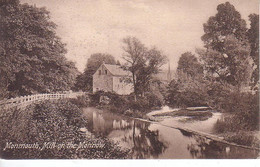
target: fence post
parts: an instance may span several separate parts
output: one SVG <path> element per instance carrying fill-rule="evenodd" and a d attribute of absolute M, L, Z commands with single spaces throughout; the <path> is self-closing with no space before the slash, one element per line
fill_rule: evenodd
<path fill-rule="evenodd" d="M 8 108 L 16 106 L 21 107 L 26 106 L 32 103 L 34 103 L 38 101 L 48 100 L 53 99 L 57 99 L 72 98 L 76 98 L 77 96 L 84 95 L 84 92 L 69 92 L 67 93 L 47 93 L 31 95 L 24 96 L 13 98 L 7 99 L 0 101 L 0 103 L 1 107 L 5 107 Z"/>

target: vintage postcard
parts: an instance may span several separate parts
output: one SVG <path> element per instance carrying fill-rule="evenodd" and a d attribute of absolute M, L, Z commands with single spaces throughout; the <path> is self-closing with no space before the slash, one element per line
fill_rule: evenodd
<path fill-rule="evenodd" d="M 1 160 L 66 159 L 173 159 L 255 159 L 260 158 L 259 107 L 259 13 L 258 0 L 87 0 L 0 0 L 0 156 Z"/>

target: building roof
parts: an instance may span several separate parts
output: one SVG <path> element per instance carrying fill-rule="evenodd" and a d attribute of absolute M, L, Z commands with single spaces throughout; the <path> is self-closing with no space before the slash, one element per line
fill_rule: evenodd
<path fill-rule="evenodd" d="M 130 74 L 129 72 L 124 70 L 118 65 L 104 64 L 103 65 L 113 74 L 111 75 L 122 76 L 126 76 Z"/>

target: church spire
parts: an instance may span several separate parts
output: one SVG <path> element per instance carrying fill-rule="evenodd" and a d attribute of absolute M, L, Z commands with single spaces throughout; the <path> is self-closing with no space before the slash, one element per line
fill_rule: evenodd
<path fill-rule="evenodd" d="M 168 61 L 168 66 L 167 79 L 169 83 L 172 79 L 171 76 L 170 64 L 170 61 Z"/>

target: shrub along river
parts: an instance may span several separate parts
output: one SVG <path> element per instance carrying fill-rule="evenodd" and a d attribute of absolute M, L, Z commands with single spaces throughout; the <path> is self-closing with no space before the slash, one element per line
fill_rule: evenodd
<path fill-rule="evenodd" d="M 138 120 L 113 113 L 89 107 L 83 109 L 84 113 L 88 120 L 87 130 L 96 136 L 106 137 L 116 142 L 120 146 L 131 150 L 131 157 L 137 159 L 157 159 L 155 158 L 164 159 L 179 159 L 202 158 L 212 158 L 216 159 L 221 158 L 221 159 L 228 158 L 232 159 L 239 158 L 257 158 L 259 151 L 233 146 L 218 142 L 183 131 L 155 123 Z M 215 122 L 220 118 L 220 113 L 213 113 L 212 117 L 206 120 L 184 121 L 185 117 L 181 117 L 177 118 L 167 117 L 160 122 L 161 124 L 178 126 L 179 127 L 191 127 L 195 130 L 211 133 Z"/>

